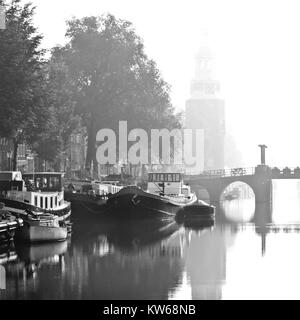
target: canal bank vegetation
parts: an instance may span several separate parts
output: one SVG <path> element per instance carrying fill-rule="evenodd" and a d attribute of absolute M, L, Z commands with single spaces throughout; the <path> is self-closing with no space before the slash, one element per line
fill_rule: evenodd
<path fill-rule="evenodd" d="M 132 24 L 111 14 L 68 20 L 66 28 L 66 43 L 62 46 L 56 46 L 47 54 L 41 46 L 43 37 L 38 31 L 33 22 L 35 11 L 31 4 L 24 4 L 19 0 L 8 1 L 0 0 L 0 5 L 5 5 L 6 13 L 6 28 L 0 32 L 0 136 L 10 139 L 14 142 L 13 166 L 16 170 L 17 146 L 24 140 L 40 158 L 56 165 L 68 146 L 71 133 L 80 128 L 85 128 L 87 139 L 86 169 L 90 169 L 92 162 L 96 163 L 96 133 L 103 128 L 117 130 L 120 119 L 128 122 L 128 129 L 141 128 L 145 130 L 165 128 L 170 129 L 181 127 L 181 115 L 176 113 L 170 101 L 170 87 L 162 78 L 155 62 L 146 55 L 142 39 L 137 34 Z"/>

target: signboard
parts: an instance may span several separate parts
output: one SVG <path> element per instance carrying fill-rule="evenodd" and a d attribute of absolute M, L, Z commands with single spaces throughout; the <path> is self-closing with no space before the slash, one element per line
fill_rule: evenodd
<path fill-rule="evenodd" d="M 149 173 L 148 176 L 148 182 L 179 182 L 183 179 L 181 179 L 181 174 L 179 173 Z"/>

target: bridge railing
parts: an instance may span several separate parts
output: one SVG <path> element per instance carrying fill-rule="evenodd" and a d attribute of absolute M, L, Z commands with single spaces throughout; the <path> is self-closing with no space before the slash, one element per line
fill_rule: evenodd
<path fill-rule="evenodd" d="M 299 178 L 300 180 L 300 167 L 275 167 L 271 169 L 272 171 L 272 178 L 279 178 L 290 177 Z"/>
<path fill-rule="evenodd" d="M 213 178 L 232 177 L 236 177 L 248 175 L 254 175 L 256 171 L 256 167 L 247 167 L 245 168 L 233 168 L 229 169 L 209 170 L 204 171 L 200 174 L 196 175 L 186 175 L 185 178 L 187 180 L 193 180 L 201 178 L 205 178 L 209 179 Z M 270 170 L 273 179 L 280 179 L 289 178 L 300 179 L 300 167 L 274 167 Z"/>
<path fill-rule="evenodd" d="M 235 168 L 227 169 L 211 170 L 207 170 L 202 172 L 201 174 L 197 175 L 197 178 L 212 178 L 229 177 L 236 176 L 253 175 L 255 172 L 255 168 L 253 167 L 249 167 L 245 168 Z"/>

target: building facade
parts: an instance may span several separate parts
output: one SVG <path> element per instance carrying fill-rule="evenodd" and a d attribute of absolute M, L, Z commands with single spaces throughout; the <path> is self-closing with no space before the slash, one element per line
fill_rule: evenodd
<path fill-rule="evenodd" d="M 72 177 L 80 177 L 85 168 L 85 164 L 87 147 L 87 139 L 86 134 L 84 129 L 83 129 L 75 131 L 71 134 L 69 142 L 69 149 L 66 156 L 64 160 L 64 167 L 65 167 L 63 171 L 68 171 Z"/>
<path fill-rule="evenodd" d="M 13 147 L 12 143 L 9 139 L 0 137 L 0 171 L 7 171 L 12 170 L 12 165 L 13 151 Z"/>

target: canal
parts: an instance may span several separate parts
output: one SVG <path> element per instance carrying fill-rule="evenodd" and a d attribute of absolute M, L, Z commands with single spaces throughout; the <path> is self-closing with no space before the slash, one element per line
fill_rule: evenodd
<path fill-rule="evenodd" d="M 256 206 L 251 192 L 241 192 L 237 198 L 222 201 L 217 210 L 217 220 L 213 226 L 186 227 L 171 221 L 156 222 L 120 223 L 105 220 L 80 210 L 73 210 L 73 233 L 68 241 L 52 244 L 20 245 L 0 246 L 0 299 L 300 299 L 300 182 L 296 180 L 275 180 L 273 184 L 273 207 L 263 204 Z"/>

